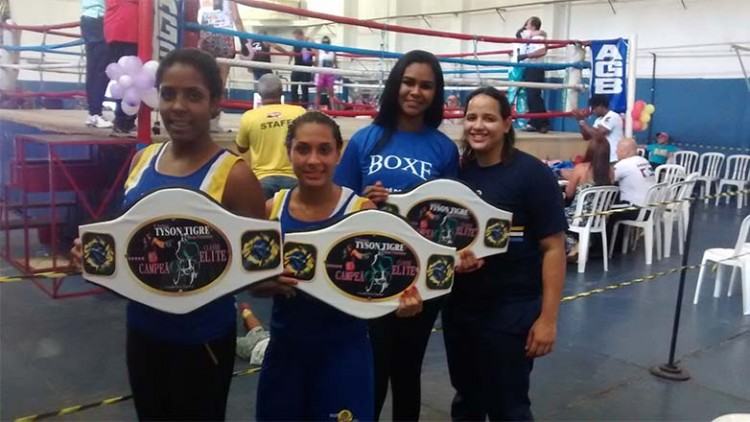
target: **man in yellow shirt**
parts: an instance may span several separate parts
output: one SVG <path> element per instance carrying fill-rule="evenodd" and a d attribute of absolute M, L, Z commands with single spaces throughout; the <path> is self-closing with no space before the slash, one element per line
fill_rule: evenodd
<path fill-rule="evenodd" d="M 282 84 L 279 78 L 273 74 L 265 74 L 258 81 L 257 88 L 262 100 L 262 105 L 256 109 L 248 111 L 242 116 L 236 142 L 239 152 L 244 155 L 254 173 L 259 180 L 266 198 L 271 198 L 278 190 L 293 188 L 296 184 L 296 179 L 286 151 L 285 142 L 289 123 L 297 117 L 305 113 L 305 109 L 299 106 L 281 104 Z"/>

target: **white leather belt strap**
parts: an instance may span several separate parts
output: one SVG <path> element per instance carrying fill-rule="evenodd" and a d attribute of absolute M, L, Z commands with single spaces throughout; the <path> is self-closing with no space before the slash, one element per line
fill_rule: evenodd
<path fill-rule="evenodd" d="M 178 314 L 188 313 L 220 297 L 282 272 L 280 227 L 278 222 L 247 218 L 234 215 L 203 193 L 180 188 L 170 188 L 153 192 L 142 198 L 116 220 L 79 226 L 79 234 L 82 242 L 84 278 L 133 300 L 163 311 Z"/>
<path fill-rule="evenodd" d="M 511 228 L 512 214 L 487 203 L 463 182 L 447 179 L 437 179 L 421 184 L 408 192 L 389 195 L 388 201 L 383 209 L 403 216 L 413 228 L 426 238 L 444 245 L 455 247 L 460 251 L 468 247 L 478 258 L 506 252 Z"/>
<path fill-rule="evenodd" d="M 415 285 L 424 301 L 449 293 L 452 287 L 454 270 L 456 262 L 455 248 L 444 246 L 425 239 L 412 229 L 403 218 L 384 211 L 364 210 L 347 216 L 330 226 L 319 230 L 286 234 L 283 255 L 284 267 L 302 281 L 296 286 L 301 290 L 347 313 L 360 318 L 375 318 L 398 309 L 400 295 L 409 287 Z"/>

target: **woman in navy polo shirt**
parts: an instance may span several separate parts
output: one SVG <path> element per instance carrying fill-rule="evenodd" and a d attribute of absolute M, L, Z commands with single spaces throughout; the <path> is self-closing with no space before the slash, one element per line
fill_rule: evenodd
<path fill-rule="evenodd" d="M 407 190 L 425 181 L 437 178 L 456 177 L 458 169 L 458 151 L 456 145 L 445 135 L 438 130 L 443 118 L 444 84 L 441 67 L 435 56 L 427 51 L 414 50 L 407 53 L 399 59 L 392 69 L 385 85 L 379 111 L 373 123 L 355 133 L 345 150 L 335 175 L 335 183 L 348 187 L 378 204 L 385 202 L 389 193 Z M 441 303 L 441 299 L 434 299 L 424 304 L 424 311 L 415 317 L 399 318 L 393 314 L 374 320 L 370 323 L 370 334 L 373 345 L 375 369 L 376 420 L 384 402 L 390 381 L 393 399 L 393 420 L 419 420 L 421 391 L 420 386 L 421 367 L 427 343 Z"/>
<path fill-rule="evenodd" d="M 471 254 L 464 254 L 453 289 L 443 308 L 443 326 L 451 381 L 456 391 L 451 411 L 453 420 L 532 420 L 528 394 L 529 380 L 534 358 L 544 356 L 552 350 L 555 341 L 557 317 L 565 271 L 564 231 L 567 227 L 558 185 L 550 170 L 536 158 L 514 148 L 514 134 L 508 101 L 502 93 L 490 86 L 474 90 L 469 96 L 465 112 L 463 161 L 459 177 L 489 203 L 513 213 L 510 241 L 507 253 L 476 260 Z"/>

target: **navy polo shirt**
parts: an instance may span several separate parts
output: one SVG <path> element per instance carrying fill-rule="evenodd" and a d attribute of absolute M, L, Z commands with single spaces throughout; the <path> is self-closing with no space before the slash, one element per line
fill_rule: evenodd
<path fill-rule="evenodd" d="M 541 161 L 527 153 L 514 149 L 509 158 L 498 164 L 482 168 L 474 161 L 468 163 L 459 171 L 459 179 L 466 183 L 490 204 L 513 213 L 510 241 L 507 253 L 486 257 L 484 267 L 478 271 L 466 274 L 457 274 L 453 294 L 460 296 L 466 295 L 479 300 L 497 300 L 499 296 L 510 299 L 533 298 L 542 294 L 542 254 L 540 250 L 540 240 L 548 236 L 565 231 L 567 227 L 560 188 L 551 170 Z"/>

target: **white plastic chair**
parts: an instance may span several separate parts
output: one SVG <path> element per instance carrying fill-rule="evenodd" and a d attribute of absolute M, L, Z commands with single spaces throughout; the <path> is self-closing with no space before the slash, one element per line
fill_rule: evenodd
<path fill-rule="evenodd" d="M 747 215 L 742 222 L 734 248 L 710 248 L 705 251 L 701 263 L 701 268 L 698 277 L 693 303 L 697 304 L 699 299 L 700 291 L 707 266 L 707 263 L 712 262 L 719 264 L 715 280 L 714 296 L 716 298 L 720 297 L 723 274 L 722 268 L 728 266 L 733 267 L 729 291 L 729 295 L 731 295 L 733 281 L 735 273 L 739 269 L 741 273 L 742 281 L 743 307 L 743 315 L 750 315 L 750 249 L 747 244 L 747 237 L 750 226 L 750 215 Z"/>
<path fill-rule="evenodd" d="M 655 173 L 656 183 L 663 183 L 672 184 L 678 182 L 683 181 L 687 175 L 685 168 L 679 165 L 675 164 L 664 164 L 656 167 Z"/>
<path fill-rule="evenodd" d="M 734 186 L 739 190 L 743 190 L 750 179 L 750 155 L 740 154 L 727 157 L 726 162 L 724 177 L 720 179 L 717 193 L 722 193 L 724 186 Z M 737 197 L 737 208 L 740 209 L 744 202 L 745 195 L 741 193 Z M 725 203 L 729 204 L 730 197 L 728 195 L 725 199 Z M 715 201 L 716 206 L 719 202 L 719 196 Z"/>
<path fill-rule="evenodd" d="M 669 160 L 668 164 L 674 164 L 682 166 L 685 170 L 687 174 L 699 171 L 699 153 L 692 151 L 677 151 L 672 154 Z"/>
<path fill-rule="evenodd" d="M 711 195 L 713 185 L 718 184 L 721 172 L 721 169 L 725 159 L 725 155 L 721 153 L 711 152 L 709 153 L 705 153 L 700 156 L 699 167 L 700 175 L 697 180 L 701 187 L 700 192 L 701 196 Z M 709 200 L 704 198 L 704 204 L 708 204 Z"/>
<path fill-rule="evenodd" d="M 686 237 L 686 230 L 688 223 L 689 208 L 692 204 L 688 200 L 691 196 L 693 192 L 697 175 L 695 173 L 683 181 L 671 184 L 667 189 L 667 193 L 664 197 L 664 201 L 682 201 L 677 203 L 666 204 L 662 210 L 662 219 L 664 230 L 664 257 L 668 259 L 671 255 L 671 249 L 674 221 L 677 220 L 678 226 L 678 249 L 680 256 L 684 253 L 683 249 L 684 247 L 683 243 Z M 687 207 L 688 213 L 684 213 Z"/>
<path fill-rule="evenodd" d="M 595 216 L 579 217 L 574 218 L 570 225 L 569 230 L 578 234 L 579 239 L 578 258 L 578 273 L 584 273 L 588 256 L 589 242 L 591 233 L 601 233 L 602 243 L 604 271 L 608 271 L 608 267 L 606 223 L 606 216 L 600 215 Z M 578 194 L 575 216 L 601 212 L 609 210 L 619 190 L 616 186 L 601 186 L 583 189 Z"/>
<path fill-rule="evenodd" d="M 641 208 L 635 219 L 617 221 L 612 228 L 609 256 L 611 259 L 617 237 L 619 227 L 623 225 L 623 239 L 621 253 L 625 254 L 628 248 L 630 228 L 638 229 L 642 229 L 644 234 L 644 245 L 646 265 L 651 265 L 653 257 L 654 233 L 654 225 L 657 203 L 660 202 L 668 185 L 664 183 L 654 185 L 649 188 L 646 197 L 646 206 Z M 660 239 L 657 235 L 657 255 L 661 255 L 661 248 Z"/>

